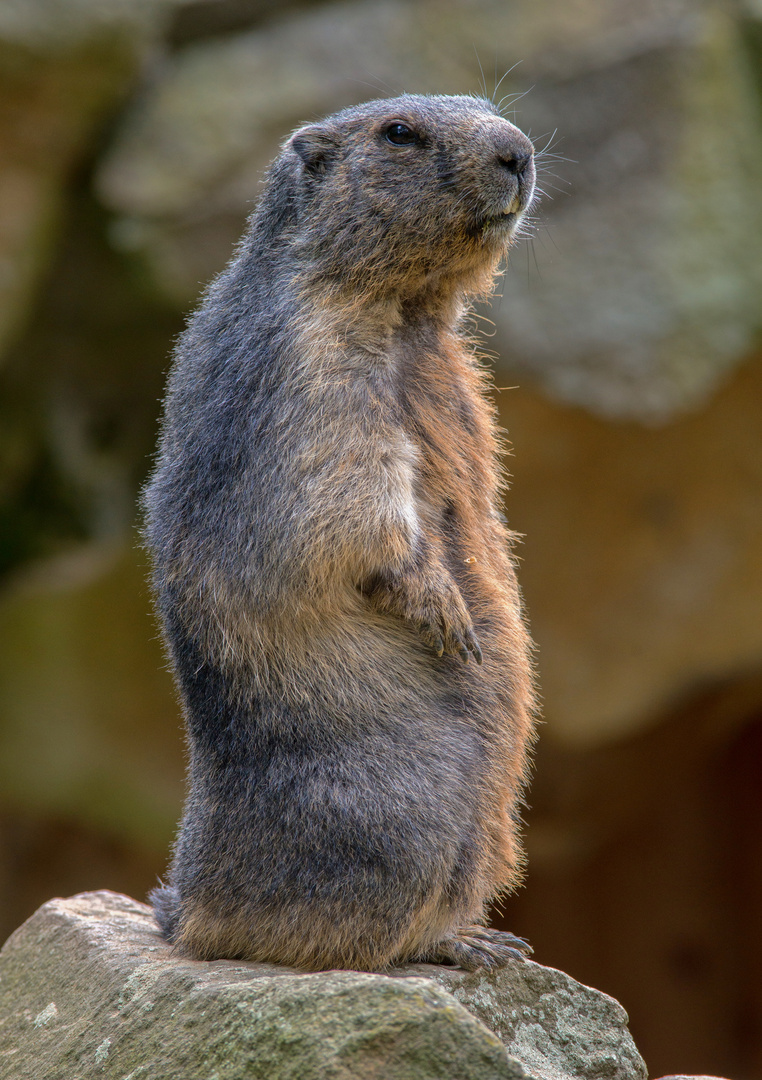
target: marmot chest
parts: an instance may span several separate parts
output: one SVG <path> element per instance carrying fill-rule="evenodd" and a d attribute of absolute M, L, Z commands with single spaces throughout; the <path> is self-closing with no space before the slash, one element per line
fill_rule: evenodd
<path fill-rule="evenodd" d="M 490 528 L 496 491 L 493 424 L 489 405 L 483 395 L 480 376 L 470 360 L 459 351 L 451 350 L 439 356 L 425 352 L 402 368 L 397 397 L 403 429 L 418 453 L 417 488 L 419 507 L 428 526 L 440 533 L 445 546 L 459 555 L 485 540 Z"/>

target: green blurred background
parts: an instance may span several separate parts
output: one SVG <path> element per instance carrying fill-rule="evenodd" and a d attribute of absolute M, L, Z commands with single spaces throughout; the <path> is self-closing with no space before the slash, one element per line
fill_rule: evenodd
<path fill-rule="evenodd" d="M 152 613 L 137 532 L 136 495 L 149 468 L 170 346 L 203 285 L 225 263 L 257 193 L 262 169 L 294 126 L 364 98 L 408 91 L 492 94 L 540 148 L 542 197 L 531 240 L 520 243 L 480 325 L 495 361 L 498 407 L 512 447 L 508 519 L 522 535 L 520 576 L 537 650 L 545 715 L 527 818 L 528 883 L 494 918 L 532 940 L 537 958 L 620 998 L 652 1074 L 713 1073 L 744 1080 L 762 1075 L 762 143 L 762 8 L 757 0 L 356 0 L 340 3 L 223 0 L 2 0 L 0 18 L 0 939 L 49 897 L 95 888 L 115 888 L 142 899 L 165 866 L 184 790 L 182 724 Z"/>

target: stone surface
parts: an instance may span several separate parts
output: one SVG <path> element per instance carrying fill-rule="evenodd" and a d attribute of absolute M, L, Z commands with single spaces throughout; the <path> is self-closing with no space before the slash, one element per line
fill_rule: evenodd
<path fill-rule="evenodd" d="M 120 38 L 133 42 L 152 38 L 163 24 L 164 17 L 178 0 L 3 0 L 0 10 L 0 40 L 22 50 L 33 50 L 50 56 L 67 53 L 71 49 Z"/>
<path fill-rule="evenodd" d="M 579 409 L 563 408 L 527 388 L 498 395 L 502 423 L 508 430 L 515 455 L 507 461 L 514 476 L 506 504 L 509 523 L 522 534 L 520 576 L 537 649 L 546 726 L 541 737 L 587 747 L 613 742 L 648 728 L 679 702 L 703 688 L 758 670 L 762 664 L 762 544 L 762 356 L 756 356 L 717 393 L 708 408 L 657 428 L 608 423 Z"/>
<path fill-rule="evenodd" d="M 0 657 L 0 787 L 7 802 L 32 813 L 93 823 L 115 837 L 161 849 L 167 845 L 174 830 L 183 788 L 182 744 L 179 715 L 171 680 L 163 665 L 143 565 L 137 564 L 130 549 L 112 545 L 93 545 L 39 566 L 36 573 L 18 579 L 0 598 L 0 636 L 5 644 Z M 29 655 L 37 655 L 36 672 L 29 667 Z M 34 752 L 30 754 L 29 733 L 35 731 Z M 167 716 L 175 716 L 175 724 L 163 722 Z"/>
<path fill-rule="evenodd" d="M 758 301 L 762 280 L 762 250 L 756 240 L 762 226 L 762 146 L 758 88 L 739 11 L 716 0 L 677 0 L 660 6 L 646 0 L 614 5 L 587 0 L 572 7 L 560 0 L 445 2 L 366 1 L 322 5 L 242 33 L 189 46 L 174 54 L 161 77 L 132 109 L 98 173 L 98 191 L 117 216 L 113 242 L 144 253 L 162 290 L 185 304 L 226 260 L 257 193 L 259 174 L 293 126 L 363 98 L 407 90 L 446 92 L 492 91 L 503 72 L 509 72 L 496 93 L 515 120 L 534 135 L 539 149 L 552 144 L 540 164 L 540 185 L 547 189 L 532 254 L 515 251 L 498 301 L 488 313 L 497 325 L 494 341 L 504 374 L 534 380 L 553 396 L 610 417 L 661 420 L 703 402 L 726 373 L 746 356 L 762 324 Z M 706 146 L 722 146 L 722 168 L 714 168 Z"/>
<path fill-rule="evenodd" d="M 478 976 L 421 964 L 384 975 L 337 971 L 306 975 L 270 965 L 223 961 L 200 963 L 177 958 L 160 938 L 147 907 L 119 894 L 101 892 L 48 902 L 9 939 L 0 955 L 0 1077 L 4 1080 L 88 1080 L 92 1078 L 235 1080 L 243 1075 L 270 1080 L 430 1080 L 645 1080 L 645 1068 L 626 1029 L 626 1015 L 617 1003 L 555 971 L 528 962 L 494 976 Z"/>
<path fill-rule="evenodd" d="M 66 183 L 75 167 L 90 153 L 90 142 L 133 80 L 150 39 L 158 30 L 168 0 L 5 0 L 0 6 L 0 351 L 23 326 L 37 284 L 47 268 L 64 208 Z"/>
<path fill-rule="evenodd" d="M 510 1053 L 520 1060 L 529 1074 L 550 1080 L 577 1080 L 608 1077 L 632 1080 L 645 1075 L 645 1068 L 627 1031 L 627 1013 L 613 998 L 577 982 L 563 972 L 530 961 L 514 965 L 495 975 L 469 974 L 456 969 L 426 965 L 410 966 L 409 971 L 418 971 L 436 980 L 501 1039 Z"/>
<path fill-rule="evenodd" d="M 582 406 L 607 417 L 659 422 L 702 404 L 732 368 L 749 355 L 761 326 L 762 253 L 754 239 L 762 228 L 762 205 L 757 194 L 762 178 L 762 144 L 758 85 L 742 28 L 729 5 L 701 2 L 690 5 L 635 6 L 640 17 L 630 36 L 597 37 L 590 66 L 572 65 L 545 78 L 538 72 L 526 106 L 534 131 L 558 130 L 556 151 L 572 161 L 547 161 L 547 190 L 554 200 L 541 206 L 535 260 L 513 258 L 495 318 L 498 330 L 493 344 L 508 369 L 524 382 L 530 376 L 552 397 Z M 700 165 L 703 146 L 723 145 L 723 169 Z"/>

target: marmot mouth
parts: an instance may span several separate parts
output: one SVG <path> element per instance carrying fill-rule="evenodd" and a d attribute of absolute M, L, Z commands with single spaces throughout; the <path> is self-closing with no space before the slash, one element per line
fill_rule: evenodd
<path fill-rule="evenodd" d="M 510 210 L 502 213 L 481 216 L 475 224 L 473 234 L 485 240 L 488 236 L 511 234 L 515 229 L 522 213 Z"/>

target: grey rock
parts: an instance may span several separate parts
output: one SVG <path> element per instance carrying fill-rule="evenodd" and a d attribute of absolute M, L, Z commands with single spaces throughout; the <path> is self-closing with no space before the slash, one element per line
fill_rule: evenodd
<path fill-rule="evenodd" d="M 487 93 L 511 67 L 496 96 L 508 95 L 505 109 L 543 145 L 553 142 L 544 160 L 546 189 L 532 254 L 517 250 L 511 259 L 501 298 L 491 305 L 502 376 L 535 381 L 553 397 L 613 418 L 658 421 L 700 404 L 749 350 L 762 322 L 758 300 L 762 278 L 762 249 L 756 240 L 762 225 L 762 155 L 758 95 L 739 10 L 715 0 L 676 0 L 663 6 L 642 0 L 624 6 L 588 0 L 571 8 L 561 0 L 523 0 L 507 6 L 498 0 L 476 0 L 468 5 L 442 0 L 434 17 L 426 0 L 367 0 L 323 5 L 223 39 L 195 44 L 175 54 L 163 75 L 128 115 L 98 174 L 99 195 L 116 213 L 114 243 L 144 253 L 162 290 L 185 305 L 226 260 L 258 189 L 259 176 L 281 141 L 295 125 L 366 97 L 401 91 L 478 92 L 478 56 L 485 60 Z"/>
<path fill-rule="evenodd" d="M 508 269 L 501 301 L 493 305 L 497 333 L 493 343 L 515 379 L 531 378 L 557 399 L 585 407 L 605 417 L 659 422 L 701 405 L 734 366 L 749 356 L 761 328 L 762 250 L 756 241 L 762 229 L 762 146 L 758 89 L 741 27 L 730 8 L 703 1 L 688 14 L 665 4 L 643 25 L 650 31 L 626 50 L 606 55 L 605 40 L 596 41 L 599 63 L 544 79 L 538 74 L 526 108 L 536 132 L 559 130 L 556 151 L 571 161 L 546 160 L 549 200 L 542 204 L 534 248 L 537 260 L 514 258 Z M 722 164 L 701 160 L 707 146 L 721 146 Z"/>
<path fill-rule="evenodd" d="M 5 348 L 24 326 L 34 295 L 49 263 L 65 208 L 64 192 L 73 168 L 90 152 L 89 142 L 130 86 L 151 42 L 158 36 L 172 0 L 4 0 L 0 5 L 0 98 L 3 104 L 0 140 L 0 345 Z"/>
<path fill-rule="evenodd" d="M 146 597 L 146 566 L 136 559 L 129 534 L 123 544 L 113 541 L 83 545 L 27 567 L 0 594 L 0 637 L 6 646 L 0 653 L 0 789 L 8 806 L 23 807 L 37 820 L 75 821 L 90 829 L 103 829 L 119 851 L 147 852 L 147 875 L 159 849 L 170 843 L 184 791 L 184 771 L 175 717 L 176 697 L 169 673 L 161 669 L 162 657 Z M 33 866 L 40 857 L 36 852 L 28 857 Z"/>
<path fill-rule="evenodd" d="M 627 1028 L 627 1013 L 615 999 L 575 981 L 563 972 L 527 960 L 492 974 L 469 974 L 456 969 L 426 965 L 424 972 L 447 990 L 501 1039 L 510 1054 L 518 1058 L 531 1075 L 550 1080 L 593 1080 L 635 1080 L 648 1074 Z"/>
<path fill-rule="evenodd" d="M 349 1080 L 353 1078 L 393 1080 L 644 1080 L 646 1071 L 626 1030 L 626 1015 L 615 1002 L 553 970 L 529 963 L 489 977 L 418 964 L 386 975 L 338 971 L 306 975 L 271 965 L 226 961 L 200 963 L 177 957 L 159 935 L 148 907 L 124 896 L 100 891 L 48 902 L 9 939 L 0 955 L 0 1079 L 5 1080 L 89 1080 L 98 1076 L 111 1080 L 196 1080 L 233 1080 L 244 1076 L 269 1080 Z"/>
<path fill-rule="evenodd" d="M 38 52 L 65 53 L 84 44 L 123 35 L 132 40 L 135 36 L 152 35 L 156 32 L 160 19 L 170 10 L 173 0 L 4 0 L 0 7 L 0 40 L 6 44 Z"/>

